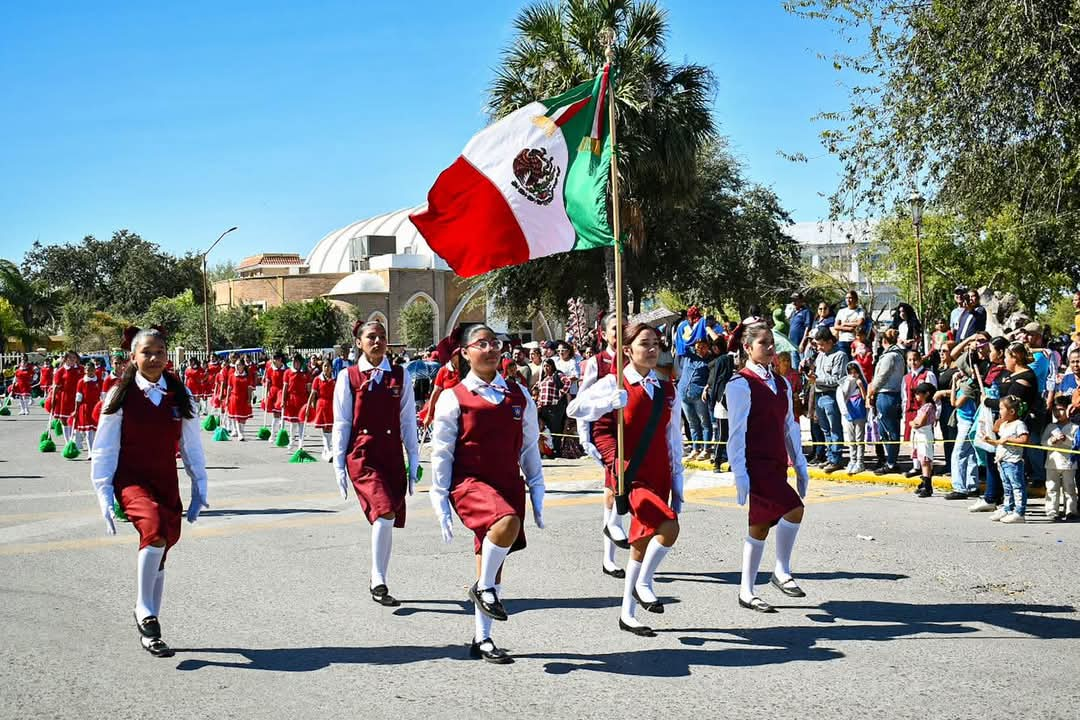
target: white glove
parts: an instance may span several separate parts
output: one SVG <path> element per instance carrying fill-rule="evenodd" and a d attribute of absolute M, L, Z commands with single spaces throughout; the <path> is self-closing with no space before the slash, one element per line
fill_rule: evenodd
<path fill-rule="evenodd" d="M 445 544 L 450 544 L 453 539 L 452 520 L 451 516 L 447 514 L 439 516 L 439 521 L 443 539 Z"/>
<path fill-rule="evenodd" d="M 347 490 L 349 483 L 349 479 L 346 470 L 342 469 L 336 469 L 336 477 L 340 492 L 343 499 L 348 499 L 348 494 Z"/>
<path fill-rule="evenodd" d="M 101 485 L 96 487 L 99 504 L 105 523 L 105 530 L 107 535 L 116 535 L 115 518 L 113 508 L 115 498 L 113 486 L 109 484 L 107 485 Z"/>
<path fill-rule="evenodd" d="M 191 498 L 186 516 L 189 523 L 195 523 L 202 509 L 210 507 L 199 493 L 197 488 L 193 484 L 192 489 Z"/>
<path fill-rule="evenodd" d="M 797 473 L 797 488 L 800 498 L 805 498 L 808 490 L 809 480 L 809 474 L 805 471 L 801 473 Z"/>
<path fill-rule="evenodd" d="M 603 459 L 601 454 L 595 445 L 590 442 L 583 443 L 583 448 L 588 456 L 589 456 L 603 465 Z"/>
<path fill-rule="evenodd" d="M 416 478 L 409 472 L 408 479 L 408 495 L 410 496 L 414 495 L 415 489 Z"/>
<path fill-rule="evenodd" d="M 613 393 L 609 402 L 612 409 L 615 410 L 625 408 L 628 402 L 628 392 L 624 389 L 618 389 Z"/>
<path fill-rule="evenodd" d="M 737 494 L 737 503 L 741 506 L 746 504 L 748 498 L 750 486 L 749 478 L 747 475 L 739 473 L 735 473 L 735 479 Z"/>
<path fill-rule="evenodd" d="M 543 507 L 545 488 L 542 483 L 537 483 L 529 489 L 529 491 L 533 512 L 534 522 L 539 529 L 545 529 L 543 517 Z"/>
<path fill-rule="evenodd" d="M 680 514 L 683 506 L 684 500 L 681 494 L 673 490 L 671 496 L 671 508 L 676 514 Z"/>

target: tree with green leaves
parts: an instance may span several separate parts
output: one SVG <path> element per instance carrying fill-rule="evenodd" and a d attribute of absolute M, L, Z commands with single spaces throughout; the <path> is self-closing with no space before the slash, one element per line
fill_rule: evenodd
<path fill-rule="evenodd" d="M 0 352 L 5 352 L 7 347 L 8 338 L 12 336 L 22 338 L 25 334 L 25 328 L 20 319 L 16 310 L 6 298 L 0 296 Z"/>
<path fill-rule="evenodd" d="M 407 347 L 413 349 L 424 349 L 434 344 L 433 329 L 434 311 L 429 302 L 422 300 L 417 300 L 402 308 L 399 314 L 399 335 Z"/>
<path fill-rule="evenodd" d="M 621 214 L 630 249 L 625 261 L 629 285 L 634 288 L 633 274 L 641 278 L 649 273 L 636 258 L 650 241 L 655 216 L 682 203 L 695 184 L 695 162 L 699 149 L 716 135 L 711 112 L 713 77 L 707 67 L 690 63 L 672 63 L 666 56 L 668 25 L 666 12 L 653 0 L 542 0 L 523 8 L 514 21 L 515 37 L 506 49 L 489 92 L 489 113 L 496 120 L 535 100 L 555 96 L 596 76 L 606 62 L 604 30 L 615 30 L 613 93 L 618 114 L 618 128 Z M 568 297 L 579 297 L 613 307 L 613 252 L 608 249 L 559 255 L 530 262 L 527 268 L 506 268 L 489 273 L 483 281 L 490 296 L 512 319 L 524 317 L 538 309 L 561 312 Z M 519 296 L 528 291 L 527 310 L 523 313 Z M 643 293 L 648 282 L 643 278 L 636 284 Z M 598 267 L 606 267 L 604 276 L 596 279 Z"/>
<path fill-rule="evenodd" d="M 18 318 L 20 337 L 28 346 L 35 337 L 46 336 L 58 328 L 59 311 L 64 295 L 61 286 L 51 285 L 42 279 L 26 277 L 14 263 L 5 259 L 0 259 L 0 296 L 8 302 Z"/>
<path fill-rule="evenodd" d="M 268 309 L 259 316 L 259 326 L 262 331 L 263 345 L 276 349 L 288 347 L 313 348 L 328 348 L 341 343 L 343 338 L 349 335 L 345 315 L 334 305 L 323 298 L 318 298 L 305 302 L 289 302 Z"/>
<path fill-rule="evenodd" d="M 930 192 L 937 212 L 959 216 L 971 232 L 998 224 L 998 218 L 1009 218 L 1009 231 L 1029 243 L 1039 271 L 1080 277 L 1080 82 L 1080 4 L 1073 0 L 1008 1 L 1004 0 L 937 0 L 928 3 L 905 0 L 788 0 L 785 7 L 800 16 L 834 25 L 853 52 L 838 52 L 831 61 L 850 81 L 849 107 L 820 114 L 827 126 L 820 134 L 824 147 L 842 162 L 842 180 L 831 200 L 835 218 L 861 208 L 883 216 L 918 183 Z M 1008 270 L 1016 261 L 1002 258 L 1005 264 L 989 270 Z"/>

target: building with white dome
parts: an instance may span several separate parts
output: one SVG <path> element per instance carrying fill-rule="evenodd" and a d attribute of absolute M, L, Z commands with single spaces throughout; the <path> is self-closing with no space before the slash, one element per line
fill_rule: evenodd
<path fill-rule="evenodd" d="M 498 330 L 519 335 L 524 339 L 548 339 L 553 336 L 546 322 L 540 315 L 526 328 L 511 328 L 489 316 L 487 304 L 479 288 L 457 277 L 430 248 L 409 219 L 409 215 L 424 209 L 423 205 L 388 213 L 354 223 L 324 235 L 303 260 L 299 254 L 263 254 L 244 259 L 237 267 L 237 277 L 213 283 L 217 307 L 248 305 L 262 309 L 323 296 L 357 319 L 380 319 L 387 327 L 391 344 L 403 344 L 398 329 L 398 318 L 402 309 L 416 302 L 427 302 L 433 309 L 433 338 L 438 339 L 459 323 L 489 321 Z"/>

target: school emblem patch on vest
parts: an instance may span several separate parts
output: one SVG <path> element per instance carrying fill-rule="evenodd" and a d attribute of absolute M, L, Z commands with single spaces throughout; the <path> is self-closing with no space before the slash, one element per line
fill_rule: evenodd
<path fill-rule="evenodd" d="M 515 405 L 512 408 L 513 418 L 518 421 L 522 420 L 523 411 L 522 407 Z"/>

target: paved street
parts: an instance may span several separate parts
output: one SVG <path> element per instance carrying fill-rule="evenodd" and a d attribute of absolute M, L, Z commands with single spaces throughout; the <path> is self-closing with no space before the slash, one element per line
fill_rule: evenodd
<path fill-rule="evenodd" d="M 495 640 L 517 656 L 516 664 L 503 668 L 469 660 L 466 648 L 474 622 L 465 594 L 473 569 L 471 540 L 461 528 L 452 546 L 443 546 L 425 492 L 410 499 L 408 528 L 396 532 L 389 589 L 405 602 L 399 609 L 382 608 L 368 600 L 368 528 L 354 498 L 341 502 L 328 464 L 287 465 L 288 452 L 259 442 L 215 443 L 204 433 L 210 468 L 210 508 L 170 555 L 161 621 L 176 657 L 156 660 L 141 649 L 132 622 L 136 533 L 126 524 L 116 537 L 105 537 L 89 482 L 89 462 L 35 451 L 45 416 L 38 407 L 33 417 L 0 419 L 0 718 L 123 718 L 494 717 L 707 717 L 905 718 L 1076 717 L 1076 670 L 1080 665 L 1080 525 L 1049 525 L 1037 511 L 1025 526 L 1002 526 L 938 498 L 918 500 L 905 488 L 814 481 L 793 567 L 809 597 L 796 603 L 763 586 L 762 597 L 782 607 L 774 616 L 738 609 L 736 599 L 745 515 L 721 476 L 693 474 L 680 540 L 658 574 L 658 590 L 668 605 L 665 615 L 638 616 L 660 631 L 658 638 L 639 639 L 616 628 L 622 582 L 600 575 L 599 476 L 589 461 L 550 463 L 545 532 L 527 524 L 529 548 L 510 557 L 504 582 L 510 621 L 495 624 Z M 760 581 L 765 582 L 774 554 L 770 540 Z"/>

